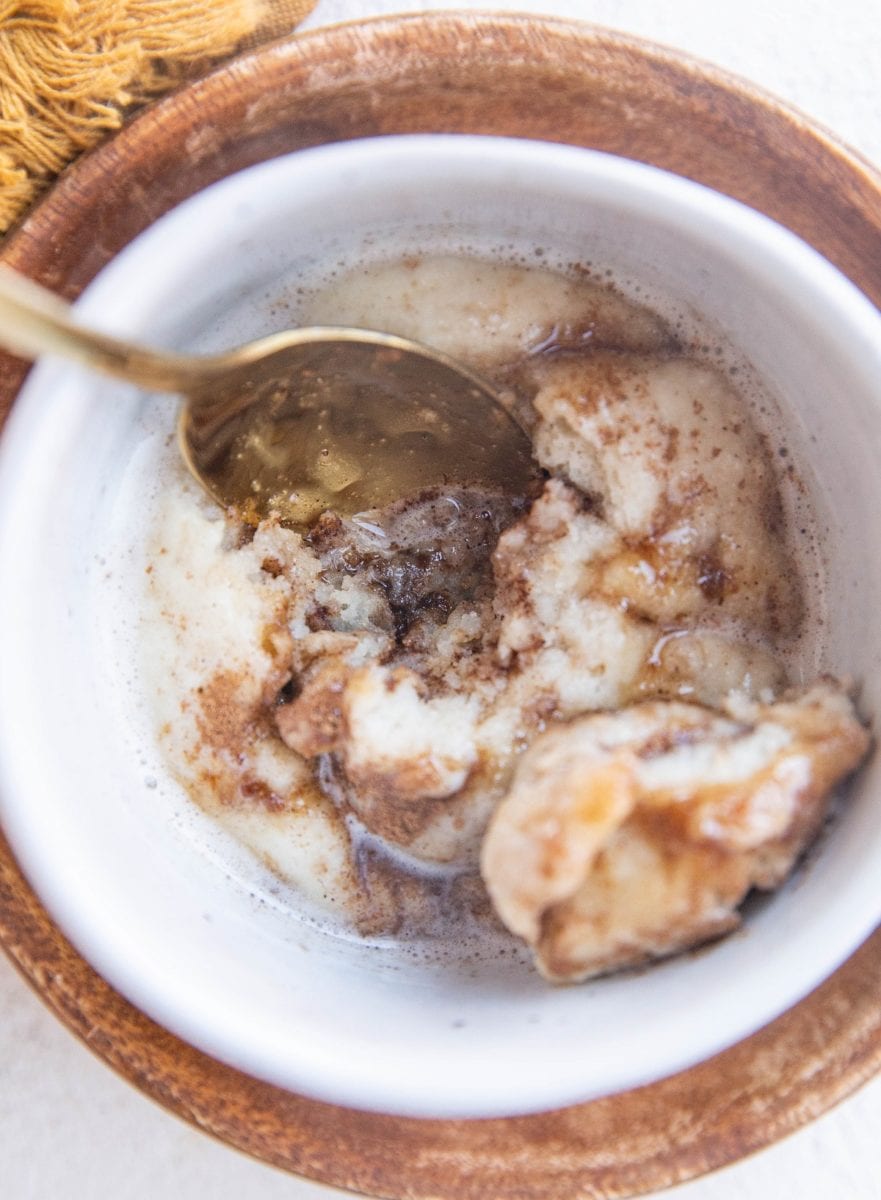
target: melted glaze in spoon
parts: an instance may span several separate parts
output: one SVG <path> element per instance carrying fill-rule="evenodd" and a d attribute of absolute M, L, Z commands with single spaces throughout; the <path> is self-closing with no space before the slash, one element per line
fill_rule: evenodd
<path fill-rule="evenodd" d="M 190 470 L 217 502 L 253 522 L 276 512 L 285 524 L 307 528 L 328 508 L 344 516 L 384 506 L 405 495 L 436 486 L 480 487 L 523 495 L 537 476 L 529 439 L 491 385 L 439 351 L 393 335 L 344 327 L 314 327 L 278 333 L 218 355 L 190 356 L 157 351 L 84 328 L 75 322 L 70 307 L 58 297 L 7 268 L 0 268 L 0 345 L 19 355 L 59 354 L 152 391 L 174 392 L 184 398 L 179 424 L 180 449 Z"/>

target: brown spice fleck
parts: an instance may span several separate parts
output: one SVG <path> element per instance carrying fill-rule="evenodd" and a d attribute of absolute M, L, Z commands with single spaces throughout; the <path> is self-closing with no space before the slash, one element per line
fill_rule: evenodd
<path fill-rule="evenodd" d="M 238 787 L 242 797 L 248 801 L 256 801 L 262 807 L 270 811 L 280 811 L 284 809 L 285 802 L 265 781 L 250 774 L 244 774 Z"/>
<path fill-rule="evenodd" d="M 283 567 L 281 562 L 276 557 L 268 556 L 261 562 L 261 569 L 272 577 L 277 578 L 283 574 Z"/>
<path fill-rule="evenodd" d="M 697 581 L 703 595 L 709 600 L 716 603 L 721 603 L 729 587 L 730 577 L 718 559 L 711 552 L 700 556 L 698 563 L 698 577 Z"/>

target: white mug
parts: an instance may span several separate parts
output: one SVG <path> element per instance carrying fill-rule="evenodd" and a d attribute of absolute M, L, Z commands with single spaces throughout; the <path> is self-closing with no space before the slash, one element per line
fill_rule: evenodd
<path fill-rule="evenodd" d="M 261 1079 L 333 1103 L 414 1116 L 485 1117 L 547 1110 L 656 1080 L 706 1058 L 760 1028 L 813 989 L 850 954 L 881 920 L 881 812 L 877 762 L 864 766 L 819 848 L 791 882 L 749 916 L 743 931 L 697 954 L 579 986 L 553 989 L 515 963 L 443 961 L 337 937 L 302 920 L 196 811 L 170 775 L 152 736 L 137 667 L 137 581 L 151 529 L 133 482 L 173 420 L 174 405 L 53 361 L 34 370 L 14 408 L 0 452 L 0 819 L 20 863 L 56 922 L 97 970 L 144 1012 L 197 1047 Z M 178 348 L 230 344 L 265 331 L 271 306 L 314 264 L 415 245 L 483 253 L 540 247 L 559 261 L 591 261 L 699 313 L 748 359 L 781 406 L 789 451 L 811 496 L 826 556 L 827 587 L 816 592 L 825 668 L 858 681 L 863 714 L 881 712 L 881 623 L 874 613 L 881 590 L 881 549 L 875 525 L 881 506 L 881 315 L 843 276 L 794 235 L 726 197 L 649 167 L 590 151 L 518 140 L 416 135 L 311 149 L 255 167 L 196 195 L 145 232 L 100 274 L 77 305 L 83 320 L 121 334 Z"/>

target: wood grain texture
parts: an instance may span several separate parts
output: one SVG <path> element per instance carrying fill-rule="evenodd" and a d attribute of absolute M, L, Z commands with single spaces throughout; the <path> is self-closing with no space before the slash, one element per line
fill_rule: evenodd
<path fill-rule="evenodd" d="M 564 21 L 440 14 L 323 29 L 250 54 L 138 115 L 119 135 L 74 167 L 6 242 L 1 258 L 73 298 L 108 260 L 145 226 L 187 195 L 241 167 L 300 147 L 352 137 L 412 131 L 458 131 L 534 137 L 591 146 L 647 161 L 701 181 L 770 214 L 805 237 L 881 304 L 881 180 L 872 168 L 798 114 L 758 91 L 713 69 L 635 40 Z M 0 836 L 0 945 L 52 1010 L 104 1060 L 154 1099 L 203 1130 L 267 1162 L 332 1185 L 376 1196 L 430 1200 L 590 1200 L 648 1193 L 731 1161 L 797 1128 L 845 1096 L 881 1067 L 881 932 L 877 933 L 825 984 L 793 1010 L 750 1039 L 688 1072 L 645 1088 L 541 1116 L 489 1121 L 404 1120 L 329 1106 L 270 1087 L 209 1059 L 150 1022 L 97 976 L 51 922 Z M 26 368 L 7 357 L 0 361 L 0 417 L 8 412 Z"/>

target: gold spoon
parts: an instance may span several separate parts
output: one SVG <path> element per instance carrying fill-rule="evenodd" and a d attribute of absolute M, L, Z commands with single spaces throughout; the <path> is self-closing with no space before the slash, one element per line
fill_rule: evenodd
<path fill-rule="evenodd" d="M 274 511 L 286 524 L 306 528 L 327 508 L 347 517 L 432 487 L 479 487 L 523 496 L 537 475 L 529 440 L 491 385 L 444 354 L 401 337 L 348 327 L 311 327 L 274 334 L 220 354 L 193 356 L 148 349 L 78 325 L 64 300 L 10 269 L 0 265 L 0 346 L 27 359 L 46 353 L 57 354 L 150 390 L 177 393 L 184 398 L 178 429 L 180 446 L 187 467 L 218 503 L 254 522 Z"/>

